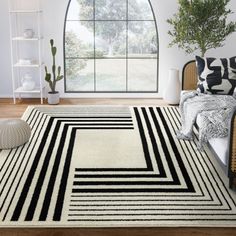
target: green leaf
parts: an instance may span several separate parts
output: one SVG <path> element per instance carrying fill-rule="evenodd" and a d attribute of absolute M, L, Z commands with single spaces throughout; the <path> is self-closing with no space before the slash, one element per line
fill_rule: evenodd
<path fill-rule="evenodd" d="M 52 48 L 54 44 L 54 40 L 52 39 L 51 38 L 50 43 L 50 44 Z"/>
<path fill-rule="evenodd" d="M 56 66 L 54 65 L 53 64 L 52 69 L 52 70 L 54 74 L 56 70 Z"/>
<path fill-rule="evenodd" d="M 45 81 L 50 82 L 51 80 L 51 74 L 50 73 L 46 73 L 45 77 Z"/>
<path fill-rule="evenodd" d="M 61 66 L 58 66 L 58 75 L 60 75 L 61 71 Z"/>
<path fill-rule="evenodd" d="M 57 52 L 57 48 L 56 47 L 52 47 L 51 50 L 53 56 L 55 56 Z"/>
<path fill-rule="evenodd" d="M 180 48 L 184 49 L 186 53 L 192 53 L 197 50 L 200 50 L 203 56 L 206 52 L 206 51 L 213 48 L 222 47 L 226 37 L 236 31 L 236 23 L 232 21 L 227 20 L 229 14 L 233 14 L 231 10 L 227 9 L 227 5 L 230 0 L 179 0 L 179 8 L 177 13 L 171 19 L 167 19 L 167 23 L 169 23 L 172 27 L 172 29 L 168 31 L 168 35 L 172 36 L 172 40 L 169 45 L 170 46 L 176 45 Z"/>
<path fill-rule="evenodd" d="M 63 79 L 64 77 L 62 74 L 61 76 L 57 76 L 56 81 L 59 81 Z"/>

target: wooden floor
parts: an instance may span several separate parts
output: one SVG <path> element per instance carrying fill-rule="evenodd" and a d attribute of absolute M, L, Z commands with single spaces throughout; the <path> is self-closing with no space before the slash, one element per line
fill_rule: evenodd
<path fill-rule="evenodd" d="M 0 236 L 199 236 L 232 236 L 236 235 L 236 228 L 200 228 L 194 227 L 196 228 L 112 228 L 88 229 L 82 228 L 74 229 L 76 228 L 68 229 L 23 229 L 18 228 L 12 229 L 0 229 Z M 167 105 L 163 100 L 157 99 L 61 99 L 61 105 L 106 105 L 147 105 L 162 106 Z M 28 105 L 39 105 L 39 99 L 27 99 L 19 101 L 14 106 L 12 99 L 0 99 L 0 119 L 11 118 L 19 118 L 24 112 Z"/>
<path fill-rule="evenodd" d="M 60 104 L 61 105 L 148 105 L 161 106 L 168 105 L 161 99 L 106 99 L 88 99 L 83 98 L 79 99 L 61 99 Z M 17 100 L 17 104 L 16 105 L 14 104 L 12 99 L 0 99 L 0 118 L 16 118 L 21 117 L 21 116 L 27 107 L 27 106 L 32 105 L 41 105 L 39 99 L 27 99 Z M 46 101 L 44 101 L 46 106 L 47 105 Z"/>
<path fill-rule="evenodd" d="M 224 228 L 226 229 L 220 228 L 123 228 L 101 229 L 84 229 L 79 229 L 0 229 L 0 236 L 59 236 L 236 236 L 236 229 Z"/>

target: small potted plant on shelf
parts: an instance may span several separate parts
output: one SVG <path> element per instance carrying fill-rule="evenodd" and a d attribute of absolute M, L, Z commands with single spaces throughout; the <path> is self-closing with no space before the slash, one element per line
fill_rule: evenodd
<path fill-rule="evenodd" d="M 54 45 L 54 41 L 52 38 L 50 41 L 52 57 L 53 57 L 52 74 L 50 73 L 48 73 L 48 69 L 46 65 L 45 68 L 45 74 L 46 72 L 45 78 L 45 82 L 46 80 L 49 84 L 51 91 L 48 92 L 48 103 L 52 105 L 60 104 L 59 103 L 60 99 L 60 95 L 58 91 L 56 91 L 56 83 L 64 78 L 64 77 L 65 76 L 61 75 L 61 66 L 58 66 L 58 68 L 56 68 L 55 57 L 57 52 L 57 48 Z"/>

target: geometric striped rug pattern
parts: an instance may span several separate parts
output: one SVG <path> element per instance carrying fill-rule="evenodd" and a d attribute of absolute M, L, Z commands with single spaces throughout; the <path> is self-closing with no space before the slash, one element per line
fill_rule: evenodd
<path fill-rule="evenodd" d="M 176 131 L 180 126 L 180 115 L 177 107 L 135 107 L 113 106 L 39 106 L 37 107 L 28 107 L 22 118 L 28 122 L 32 130 L 31 140 L 26 144 L 13 150 L 0 150 L 0 227 L 122 227 L 203 226 L 236 226 L 236 193 L 228 188 L 227 179 L 209 150 L 199 152 L 195 141 L 177 140 Z"/>

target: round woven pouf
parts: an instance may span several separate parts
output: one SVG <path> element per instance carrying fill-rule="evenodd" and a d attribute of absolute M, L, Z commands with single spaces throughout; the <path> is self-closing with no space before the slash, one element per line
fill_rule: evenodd
<path fill-rule="evenodd" d="M 13 119 L 11 120 L 6 120 L 0 121 L 0 149 L 11 149 L 20 146 L 29 141 L 29 139 L 31 135 L 31 129 L 29 125 L 24 121 L 19 119 Z"/>

